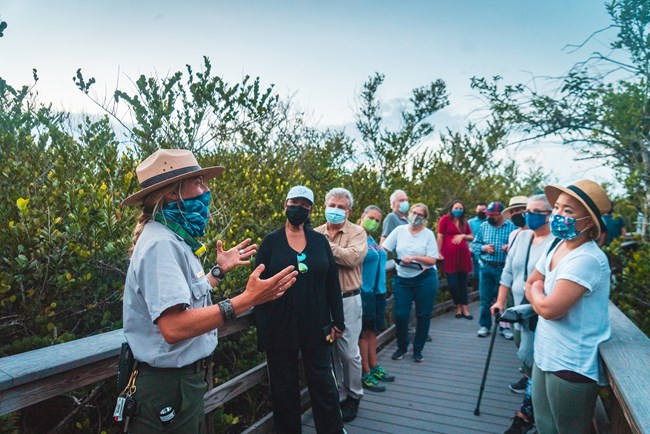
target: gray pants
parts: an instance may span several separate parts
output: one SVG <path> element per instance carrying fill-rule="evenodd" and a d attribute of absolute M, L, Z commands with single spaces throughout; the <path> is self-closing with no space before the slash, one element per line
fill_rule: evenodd
<path fill-rule="evenodd" d="M 600 386 L 596 382 L 582 383 L 575 383 L 564 380 L 549 372 L 542 371 L 534 364 L 532 382 L 532 395 L 536 426 L 540 434 L 557 434 L 561 433 L 582 434 L 590 433 L 596 400 Z"/>
<path fill-rule="evenodd" d="M 517 353 L 518 357 L 522 363 L 526 375 L 531 376 L 532 371 L 532 367 L 534 363 L 534 338 L 535 332 L 530 332 L 528 320 L 525 320 L 522 324 L 518 325 L 520 340 Z"/>
<path fill-rule="evenodd" d="M 362 373 L 361 357 L 358 342 L 362 326 L 362 303 L 360 294 L 355 296 L 343 298 L 343 305 L 345 328 L 342 337 L 337 340 L 333 349 L 334 367 L 337 380 L 340 400 L 344 400 L 348 396 L 359 400 L 363 395 L 363 391 L 361 379 Z"/>

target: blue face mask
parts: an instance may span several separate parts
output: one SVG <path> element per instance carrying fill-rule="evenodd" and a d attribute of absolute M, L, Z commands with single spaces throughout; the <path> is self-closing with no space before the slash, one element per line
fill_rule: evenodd
<path fill-rule="evenodd" d="M 464 214 L 464 210 L 462 209 L 453 209 L 452 211 L 452 215 L 455 217 L 462 217 Z"/>
<path fill-rule="evenodd" d="M 535 213 L 531 212 L 527 212 L 525 215 L 526 226 L 531 230 L 535 230 L 541 227 L 546 224 L 546 219 L 547 215 L 545 214 Z"/>
<path fill-rule="evenodd" d="M 565 240 L 570 240 L 574 239 L 590 228 L 586 228 L 580 232 L 577 231 L 575 225 L 578 220 L 589 218 L 588 216 L 577 219 L 575 218 L 562 216 L 558 214 L 551 214 L 550 225 L 552 234 L 558 238 Z"/>
<path fill-rule="evenodd" d="M 401 201 L 399 205 L 399 211 L 403 213 L 407 213 L 409 210 L 410 206 L 408 201 Z"/>
<path fill-rule="evenodd" d="M 195 197 L 168 203 L 163 208 L 162 213 L 166 219 L 177 223 L 193 237 L 200 237 L 205 235 L 205 228 L 209 215 L 209 207 L 211 199 L 211 191 L 207 192 Z"/>
<path fill-rule="evenodd" d="M 339 224 L 343 223 L 346 219 L 346 211 L 338 208 L 332 207 L 327 207 L 325 211 L 325 216 L 327 221 L 332 224 Z"/>

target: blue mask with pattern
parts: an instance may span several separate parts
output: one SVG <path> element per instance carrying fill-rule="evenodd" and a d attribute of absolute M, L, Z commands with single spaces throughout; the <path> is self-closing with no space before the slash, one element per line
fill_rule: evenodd
<path fill-rule="evenodd" d="M 570 240 L 574 239 L 590 228 L 586 228 L 582 231 L 578 232 L 575 225 L 578 220 L 589 218 L 589 215 L 578 219 L 571 217 L 562 216 L 558 214 L 551 214 L 550 223 L 551 233 L 558 238 L 565 240 Z"/>
<path fill-rule="evenodd" d="M 168 203 L 163 208 L 162 213 L 166 219 L 177 223 L 193 237 L 200 237 L 205 235 L 205 229 L 209 215 L 209 207 L 211 199 L 211 191 L 207 192 L 195 197 Z"/>

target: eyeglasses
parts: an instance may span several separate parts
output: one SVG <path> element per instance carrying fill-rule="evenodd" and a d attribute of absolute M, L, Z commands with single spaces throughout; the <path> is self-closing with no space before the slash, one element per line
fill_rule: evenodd
<path fill-rule="evenodd" d="M 422 214 L 415 212 L 411 212 L 411 215 L 414 215 L 416 217 L 425 218 L 427 217 L 423 214 Z"/>
<path fill-rule="evenodd" d="M 297 255 L 298 269 L 298 271 L 303 274 L 307 272 L 308 270 L 308 266 L 302 261 L 305 261 L 306 257 L 306 253 L 301 253 Z"/>

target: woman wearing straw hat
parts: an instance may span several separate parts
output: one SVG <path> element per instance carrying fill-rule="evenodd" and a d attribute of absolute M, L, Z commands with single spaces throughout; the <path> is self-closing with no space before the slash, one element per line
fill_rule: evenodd
<path fill-rule="evenodd" d="M 610 287 L 610 270 L 607 259 L 596 243 L 602 229 L 601 215 L 609 209 L 609 199 L 601 186 L 590 180 L 580 180 L 567 187 L 550 185 L 545 188 L 545 194 L 554 208 L 550 221 L 551 233 L 562 240 L 549 254 L 541 257 L 526 285 L 526 296 L 540 317 L 536 331 L 534 350 L 533 383 L 533 398 L 537 427 L 540 433 L 578 433 L 589 432 L 599 385 L 604 384 L 604 372 L 598 361 L 598 345 L 610 337 L 608 306 Z"/>
<path fill-rule="evenodd" d="M 217 343 L 216 329 L 255 305 L 279 298 L 295 281 L 294 267 L 290 266 L 266 280 L 259 278 L 265 267 L 257 267 L 250 276 L 244 292 L 236 297 L 212 304 L 210 293 L 228 271 L 237 266 L 247 264 L 257 248 L 247 240 L 225 252 L 217 240 L 217 263 L 206 275 L 201 259 L 206 247 L 197 239 L 203 236 L 209 213 L 210 191 L 204 182 L 220 175 L 224 167 L 201 168 L 190 151 L 161 149 L 144 160 L 135 170 L 142 189 L 124 200 L 122 205 L 140 205 L 141 212 L 134 232 L 130 263 L 126 278 L 123 307 L 124 335 L 138 364 L 134 392 L 131 397 L 138 404 L 129 426 L 130 433 L 155 433 L 159 432 L 200 433 L 204 414 L 203 396 L 208 386 L 207 367 Z"/>

